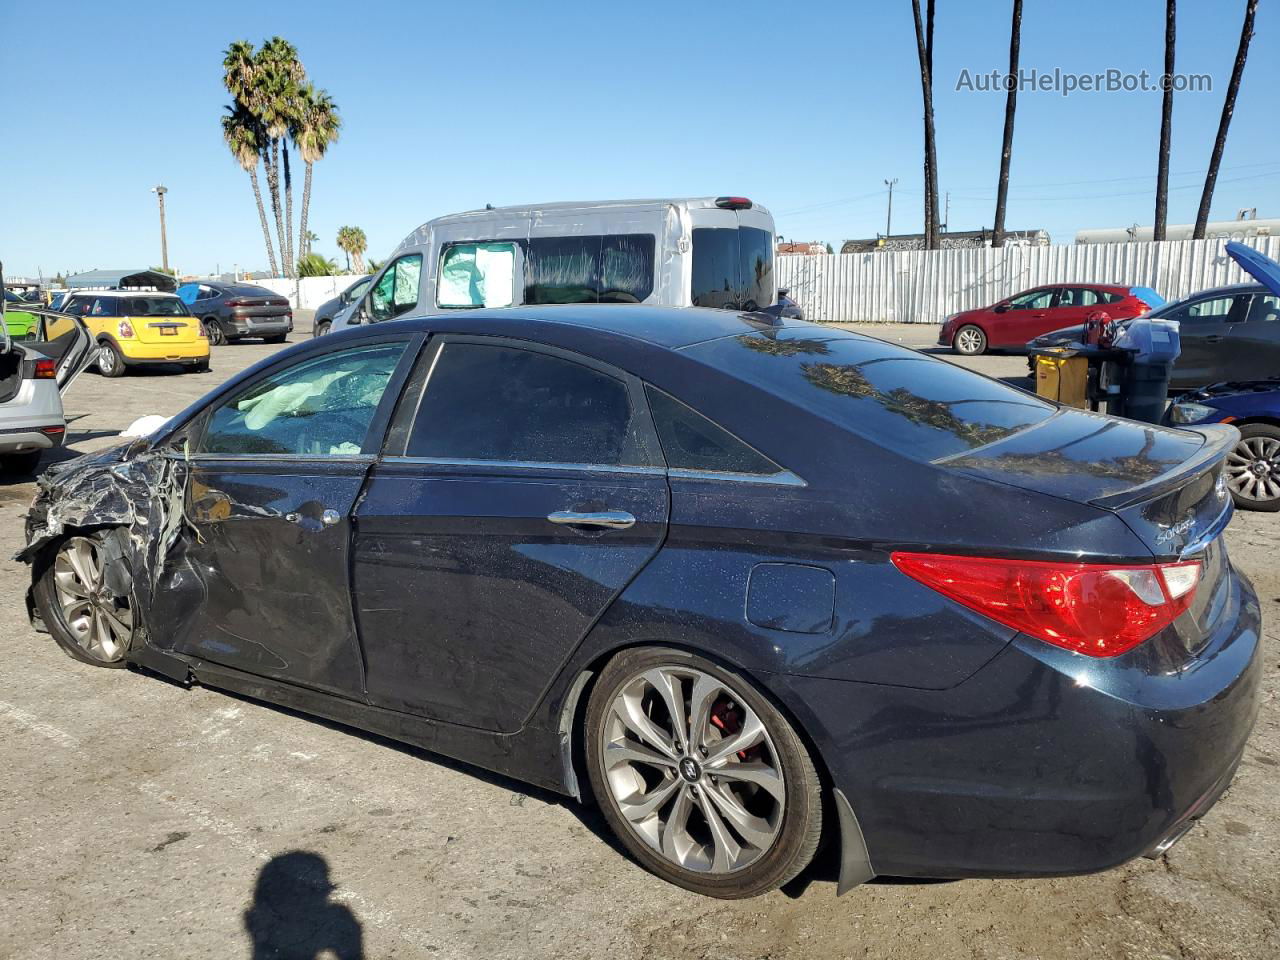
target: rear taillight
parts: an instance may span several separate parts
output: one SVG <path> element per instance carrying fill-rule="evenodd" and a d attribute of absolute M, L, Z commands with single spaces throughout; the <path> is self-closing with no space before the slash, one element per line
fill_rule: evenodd
<path fill-rule="evenodd" d="M 894 552 L 891 560 L 900 571 L 934 590 L 998 622 L 1050 644 L 1093 657 L 1113 657 L 1134 648 L 1170 624 L 1191 605 L 1202 569 L 1198 561 L 1143 565 L 1109 565 L 1028 561 L 930 554 Z"/>
<path fill-rule="evenodd" d="M 124 339 L 133 338 L 135 335 L 134 329 L 128 320 L 121 320 L 118 324 L 117 331 L 119 337 Z"/>
<path fill-rule="evenodd" d="M 56 379 L 56 363 L 53 359 L 43 358 L 36 360 L 34 367 L 33 374 L 33 379 Z"/>
<path fill-rule="evenodd" d="M 752 208 L 753 204 L 751 200 L 745 197 L 733 196 L 725 196 L 716 198 L 715 204 L 718 208 L 735 210 Z"/>
<path fill-rule="evenodd" d="M 229 307 L 241 307 L 246 305 L 246 301 L 237 299 L 232 299 L 224 301 L 224 306 Z"/>

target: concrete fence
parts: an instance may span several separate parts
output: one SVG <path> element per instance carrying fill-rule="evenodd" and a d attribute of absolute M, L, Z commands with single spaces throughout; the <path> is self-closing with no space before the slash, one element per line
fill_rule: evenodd
<path fill-rule="evenodd" d="M 300 278 L 296 280 L 284 278 L 263 279 L 250 281 L 255 285 L 264 287 L 288 298 L 293 309 L 314 309 L 326 301 L 336 296 L 361 277 L 353 275 L 337 275 L 332 276 Z"/>
<path fill-rule="evenodd" d="M 776 258 L 778 281 L 803 308 L 808 319 L 831 322 L 897 322 L 940 323 L 948 314 L 989 305 L 1019 291 L 1049 283 L 1093 282 L 1152 287 L 1169 301 L 1211 287 L 1250 280 L 1224 252 L 1225 240 L 1198 240 L 1035 247 L 980 248 L 829 255 L 789 255 Z M 1259 237 L 1244 241 L 1273 259 L 1280 258 L 1280 237 Z"/>

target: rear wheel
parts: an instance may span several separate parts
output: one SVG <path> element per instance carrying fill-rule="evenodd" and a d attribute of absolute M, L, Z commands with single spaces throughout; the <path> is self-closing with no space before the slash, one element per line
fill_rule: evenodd
<path fill-rule="evenodd" d="M 787 720 L 742 674 L 682 651 L 663 648 L 640 648 L 619 653 L 603 670 L 588 702 L 586 748 L 588 770 L 594 792 L 609 825 L 634 857 L 656 875 L 695 892 L 719 898 L 744 898 L 767 892 L 794 878 L 812 859 L 820 839 L 822 824 L 821 783 L 805 746 Z"/>
<path fill-rule="evenodd" d="M 1263 511 L 1280 511 L 1280 428 L 1267 424 L 1247 424 L 1240 427 L 1241 438 L 1227 458 L 1225 467 L 1228 487 L 1235 503 L 1239 508 Z"/>
<path fill-rule="evenodd" d="M 211 346 L 219 346 L 226 343 L 226 338 L 220 324 L 216 318 L 212 317 L 206 317 L 202 322 L 202 326 L 206 336 L 209 341 Z"/>
<path fill-rule="evenodd" d="M 39 612 L 49 632 L 64 651 L 77 660 L 101 667 L 121 667 L 134 637 L 134 612 L 131 596 L 117 596 L 112 590 L 106 568 L 108 531 L 99 531 L 91 534 L 71 536 L 59 542 L 42 556 L 43 568 L 36 582 L 34 593 Z"/>
<path fill-rule="evenodd" d="M 126 370 L 126 365 L 117 347 L 109 341 L 102 341 L 99 346 L 97 364 L 99 372 L 105 377 L 112 378 L 122 377 Z"/>
<path fill-rule="evenodd" d="M 0 472 L 7 474 L 26 476 L 36 472 L 41 456 L 41 450 L 0 455 Z"/>
<path fill-rule="evenodd" d="M 962 355 L 971 356 L 983 354 L 987 348 L 987 338 L 985 332 L 977 326 L 970 324 L 961 327 L 955 334 L 953 340 L 953 348 L 955 352 Z"/>

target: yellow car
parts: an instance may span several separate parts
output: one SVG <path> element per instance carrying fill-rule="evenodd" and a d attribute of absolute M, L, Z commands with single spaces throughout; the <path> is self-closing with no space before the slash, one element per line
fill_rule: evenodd
<path fill-rule="evenodd" d="M 99 372 L 108 377 L 120 377 L 129 367 L 162 364 L 179 364 L 197 373 L 209 370 L 210 345 L 198 320 L 190 315 L 185 304 L 174 294 L 148 291 L 112 290 L 75 292 L 67 298 L 61 311 L 83 319 L 98 344 L 97 365 Z"/>

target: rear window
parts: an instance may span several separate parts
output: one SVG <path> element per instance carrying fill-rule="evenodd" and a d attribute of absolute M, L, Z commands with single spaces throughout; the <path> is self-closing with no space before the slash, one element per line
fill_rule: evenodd
<path fill-rule="evenodd" d="M 986 378 L 958 366 L 899 347 L 854 335 L 815 336 L 810 330 L 781 330 L 720 339 L 688 347 L 687 353 L 712 366 L 759 386 L 892 451 L 919 460 L 934 460 L 995 442 L 1049 418 L 1057 407 L 1033 395 Z"/>
<path fill-rule="evenodd" d="M 179 299 L 175 297 L 130 297 L 128 298 L 119 298 L 119 308 L 122 315 L 135 317 L 146 316 L 185 316 L 189 315 L 185 304 Z"/>
<path fill-rule="evenodd" d="M 695 228 L 692 232 L 692 272 L 691 303 L 696 306 L 730 309 L 754 310 L 773 304 L 773 241 L 770 232 L 757 228 L 742 227 L 738 228 Z"/>

